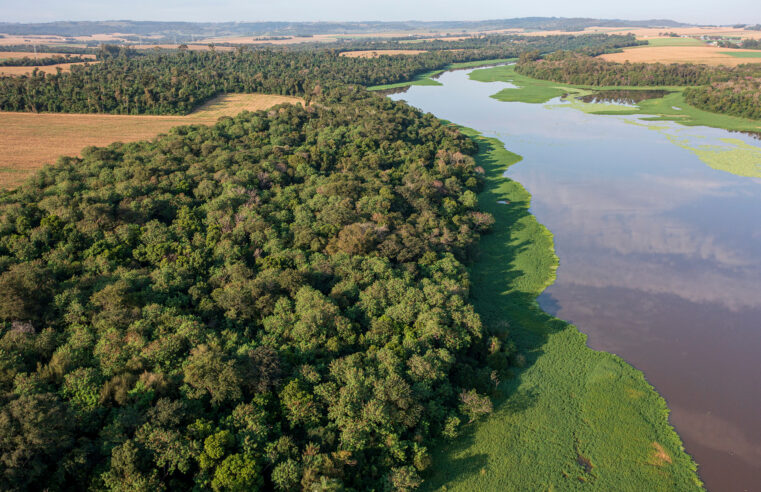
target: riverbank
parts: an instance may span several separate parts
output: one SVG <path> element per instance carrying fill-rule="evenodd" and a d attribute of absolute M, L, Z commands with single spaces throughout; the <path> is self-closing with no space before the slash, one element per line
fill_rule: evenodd
<path fill-rule="evenodd" d="M 563 84 L 527 77 L 515 72 L 514 64 L 472 71 L 469 76 L 473 80 L 481 82 L 508 82 L 516 87 L 502 90 L 491 96 L 499 101 L 544 104 L 563 96 L 565 102 L 554 104 L 553 108 L 569 108 L 596 115 L 637 115 L 642 122 L 672 121 L 685 126 L 706 126 L 740 132 L 761 133 L 761 121 L 707 112 L 686 104 L 683 93 L 685 87 L 673 86 L 643 87 L 594 87 Z M 673 143 L 690 151 L 712 168 L 740 176 L 761 178 L 761 149 L 731 138 L 723 139 L 721 145 L 701 145 L 667 133 L 667 138 Z M 652 91 L 665 91 L 665 96 L 640 101 L 632 105 L 584 102 L 583 98 L 606 90 L 639 92 Z M 658 131 L 668 131 L 667 127 L 643 123 Z M 636 119 L 630 122 L 637 125 Z"/>
<path fill-rule="evenodd" d="M 427 481 L 427 490 L 568 490 L 592 487 L 598 490 L 701 490 L 695 463 L 685 452 L 680 439 L 668 421 L 668 407 L 640 372 L 615 355 L 588 349 L 585 336 L 571 325 L 543 312 L 535 299 L 554 279 L 557 262 L 551 233 L 529 213 L 530 195 L 520 184 L 503 176 L 504 171 L 522 158 L 506 150 L 498 140 L 483 137 L 471 130 L 464 130 L 479 142 L 480 150 L 476 158 L 486 173 L 487 185 L 479 197 L 481 209 L 494 215 L 496 222 L 492 232 L 481 239 L 478 260 L 471 266 L 472 300 L 485 326 L 504 331 L 517 344 L 519 355 L 514 362 L 522 367 L 500 386 L 493 414 L 448 446 L 442 446 L 435 454 L 434 469 Z"/>
<path fill-rule="evenodd" d="M 445 67 L 441 69 L 427 72 L 420 74 L 408 81 L 398 83 L 373 86 L 366 88 L 371 91 L 383 91 L 397 89 L 412 86 L 435 86 L 442 85 L 434 78 L 446 71 L 460 69 L 474 68 L 515 62 L 518 58 L 510 58 L 506 59 L 500 59 L 482 60 L 449 64 Z"/>
<path fill-rule="evenodd" d="M 652 121 L 674 121 L 680 124 L 690 126 L 706 126 L 735 131 L 761 132 L 761 121 L 703 111 L 687 104 L 684 99 L 684 86 L 658 86 L 654 87 L 644 86 L 585 86 L 564 84 L 527 77 L 516 72 L 514 65 L 509 65 L 472 71 L 470 79 L 482 82 L 508 82 L 516 85 L 517 89 L 503 89 L 492 97 L 507 102 L 546 103 L 555 98 L 565 96 L 571 105 L 565 105 L 591 114 L 606 115 L 642 115 L 647 117 L 641 119 Z M 663 90 L 669 92 L 664 97 L 644 100 L 632 107 L 613 104 L 585 103 L 579 98 L 605 90 L 620 90 L 642 91 Z"/>

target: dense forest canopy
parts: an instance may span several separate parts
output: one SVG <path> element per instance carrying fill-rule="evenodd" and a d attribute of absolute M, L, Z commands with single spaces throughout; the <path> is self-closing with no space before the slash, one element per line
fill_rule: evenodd
<path fill-rule="evenodd" d="M 616 63 L 574 52 L 559 51 L 540 58 L 536 52 L 524 54 L 515 68 L 517 72 L 530 77 L 569 84 L 595 86 L 689 86 L 685 91 L 685 100 L 691 105 L 708 111 L 755 119 L 761 118 L 761 104 L 759 88 L 761 83 L 761 64 L 747 64 L 734 67 L 715 67 L 693 64 L 628 63 Z"/>
<path fill-rule="evenodd" d="M 685 90 L 685 98 L 688 103 L 704 110 L 755 119 L 761 119 L 761 69 L 758 77 L 742 77 L 727 81 L 713 83 L 708 85 Z"/>
<path fill-rule="evenodd" d="M 597 50 L 605 50 L 636 43 L 632 36 L 589 35 L 515 38 L 501 37 L 492 44 L 488 38 L 478 49 L 438 50 L 415 56 L 383 56 L 373 60 L 340 56 L 333 50 L 296 51 L 240 49 L 233 53 L 213 52 L 181 52 L 138 55 L 131 50 L 122 49 L 123 56 L 99 56 L 103 61 L 95 65 L 73 67 L 70 73 L 47 74 L 37 71 L 28 77 L 0 77 L 0 110 L 135 114 L 186 114 L 203 102 L 223 92 L 258 92 L 286 95 L 303 95 L 310 97 L 321 90 L 348 84 L 365 85 L 389 84 L 408 80 L 417 74 L 444 67 L 450 63 L 488 59 L 516 57 L 527 50 L 550 51 L 563 48 Z"/>
<path fill-rule="evenodd" d="M 463 265 L 479 234 L 490 228 L 491 216 L 478 212 L 476 196 L 481 178 L 472 158 L 474 141 L 409 107 L 362 91 L 340 90 L 321 96 L 313 107 L 287 106 L 223 119 L 215 126 L 180 127 L 154 141 L 86 149 L 82 158 L 63 158 L 17 190 L 0 197 L 0 483 L 3 490 L 52 488 L 140 490 L 181 489 L 249 490 L 261 486 L 286 490 L 328 483 L 356 490 L 413 489 L 430 462 L 429 447 L 433 438 L 456 436 L 461 425 L 491 409 L 487 394 L 509 365 L 513 346 L 485 330 L 468 301 L 468 278 Z"/>

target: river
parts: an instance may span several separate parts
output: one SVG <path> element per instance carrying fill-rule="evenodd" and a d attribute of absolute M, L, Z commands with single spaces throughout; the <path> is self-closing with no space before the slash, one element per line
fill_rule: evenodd
<path fill-rule="evenodd" d="M 511 84 L 472 82 L 464 70 L 445 73 L 438 79 L 444 86 L 411 86 L 407 92 L 390 95 L 432 114 L 500 139 L 508 150 L 520 154 L 525 160 L 509 168 L 508 177 L 522 183 L 532 195 L 532 214 L 553 233 L 559 262 L 556 282 L 539 297 L 540 305 L 547 311 L 574 324 L 587 335 L 590 347 L 617 354 L 642 371 L 668 403 L 672 422 L 699 466 L 699 474 L 710 491 L 761 491 L 761 179 L 741 177 L 709 167 L 699 156 L 725 146 L 728 141 L 761 148 L 761 142 L 749 136 L 705 127 L 685 127 L 669 122 L 646 122 L 631 116 L 599 116 L 568 108 L 558 99 L 545 105 L 498 101 L 488 97 Z"/>

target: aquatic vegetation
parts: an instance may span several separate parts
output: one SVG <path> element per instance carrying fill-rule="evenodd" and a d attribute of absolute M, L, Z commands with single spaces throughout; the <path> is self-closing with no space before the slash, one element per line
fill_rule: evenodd
<path fill-rule="evenodd" d="M 472 301 L 486 328 L 497 329 L 516 343 L 517 352 L 513 377 L 499 387 L 502 397 L 496 399 L 494 414 L 448 446 L 440 446 L 434 456 L 434 470 L 425 487 L 429 490 L 573 490 L 581 486 L 601 490 L 637 490 L 662 491 L 702 489 L 693 460 L 683 451 L 680 439 L 668 422 L 666 404 L 639 372 L 615 355 L 588 349 L 585 336 L 573 326 L 543 312 L 534 299 L 553 281 L 557 263 L 551 233 L 529 213 L 530 195 L 520 184 L 503 176 L 504 171 L 522 158 L 506 150 L 498 140 L 476 136 L 480 148 L 475 160 L 486 172 L 486 187 L 479 197 L 480 206 L 497 219 L 491 233 L 480 238 L 480 259 L 471 266 Z"/>

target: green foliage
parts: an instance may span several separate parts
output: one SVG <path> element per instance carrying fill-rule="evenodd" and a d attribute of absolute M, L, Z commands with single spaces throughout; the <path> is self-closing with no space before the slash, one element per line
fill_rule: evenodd
<path fill-rule="evenodd" d="M 230 53 L 213 51 L 203 52 L 180 51 L 136 56 L 115 46 L 104 46 L 99 53 L 100 63 L 88 66 L 74 66 L 70 72 L 47 74 L 37 71 L 30 77 L 0 77 L 0 110 L 130 114 L 186 114 L 205 101 L 224 92 L 255 92 L 312 97 L 326 89 L 351 84 L 370 86 L 386 86 L 409 81 L 417 76 L 430 82 L 426 75 L 456 63 L 512 58 L 527 50 L 552 51 L 558 49 L 582 49 L 588 52 L 597 53 L 637 43 L 632 36 L 608 36 L 604 35 L 529 37 L 500 35 L 468 40 L 447 49 L 435 49 L 417 56 L 383 56 L 372 60 L 340 56 L 338 50 L 312 49 L 307 51 L 241 50 Z"/>
<path fill-rule="evenodd" d="M 688 88 L 685 92 L 685 101 L 697 107 L 709 111 L 728 114 L 757 120 L 761 119 L 761 77 L 753 78 L 747 77 L 724 82 L 719 82 L 696 88 Z"/>
<path fill-rule="evenodd" d="M 684 88 L 684 98 L 687 103 L 702 110 L 745 118 L 761 119 L 761 105 L 759 101 L 759 89 L 761 82 L 761 65 L 741 65 L 737 67 L 713 67 L 689 64 L 629 63 L 619 64 L 573 53 L 560 51 L 547 56 L 543 59 L 535 61 L 526 60 L 516 66 L 515 70 L 518 74 L 535 79 L 579 86 L 697 86 Z"/>
<path fill-rule="evenodd" d="M 481 178 L 470 155 L 476 150 L 472 140 L 428 115 L 362 90 L 325 90 L 314 107 L 281 106 L 267 112 L 245 113 L 212 126 L 180 127 L 153 141 L 85 149 L 81 158 L 64 158 L 17 190 L 0 195 L 0 304 L 3 319 L 0 329 L 0 395 L 8 472 L 0 477 L 0 489 L 19 487 L 134 490 L 185 489 L 326 488 L 363 490 L 389 483 L 402 491 L 417 485 L 431 461 L 426 445 L 441 435 L 454 436 L 458 422 L 472 417 L 473 409 L 460 410 L 462 392 L 489 390 L 488 374 L 494 370 L 483 352 L 483 327 L 468 301 L 470 283 L 463 263 L 492 219 L 477 209 Z"/>

